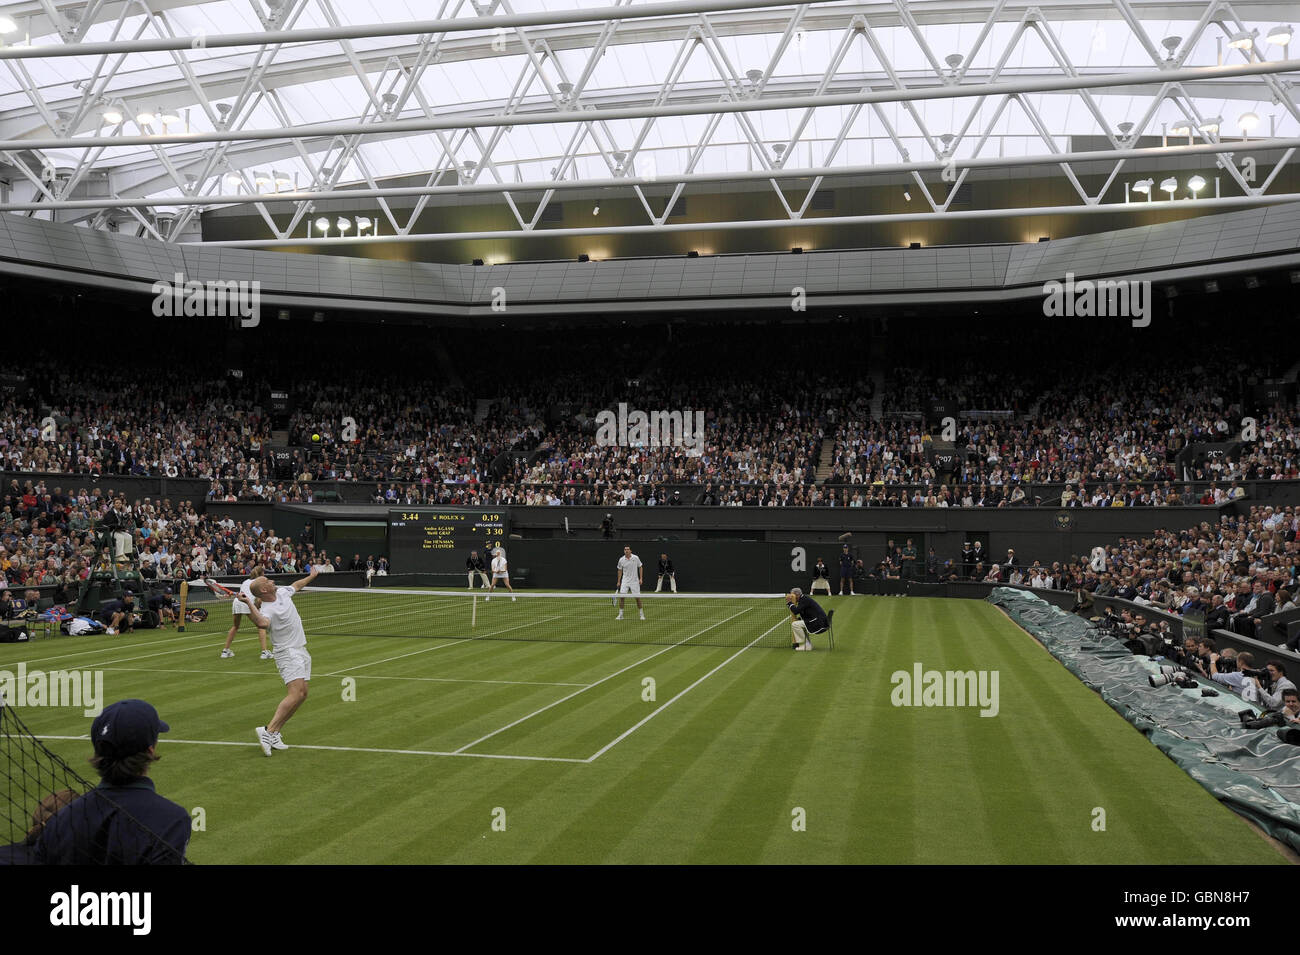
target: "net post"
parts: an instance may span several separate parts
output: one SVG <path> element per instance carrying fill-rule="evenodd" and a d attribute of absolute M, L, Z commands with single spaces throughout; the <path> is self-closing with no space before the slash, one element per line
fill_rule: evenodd
<path fill-rule="evenodd" d="M 472 629 L 476 627 L 477 597 L 476 593 L 472 595 L 471 620 L 471 627 Z"/>
<path fill-rule="evenodd" d="M 188 580 L 182 580 L 180 587 L 180 601 L 177 626 L 177 632 L 184 632 L 186 619 L 189 584 Z"/>

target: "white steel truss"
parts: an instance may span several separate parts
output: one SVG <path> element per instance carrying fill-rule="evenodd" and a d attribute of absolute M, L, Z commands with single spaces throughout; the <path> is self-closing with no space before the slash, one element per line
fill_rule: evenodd
<path fill-rule="evenodd" d="M 259 31 L 195 32 L 195 10 L 227 13 L 236 0 L 95 0 L 79 6 L 40 0 L 12 8 L 33 39 L 0 47 L 0 160 L 9 167 L 12 189 L 0 211 L 51 215 L 103 229 L 127 224 L 169 242 L 193 237 L 194 219 L 207 208 L 251 205 L 271 236 L 256 244 L 302 244 L 318 202 L 373 199 L 387 241 L 751 228 L 760 222 L 668 222 L 679 199 L 716 182 L 764 181 L 776 196 L 789 226 L 1042 211 L 954 209 L 964 184 L 980 171 L 1021 166 L 1053 170 L 1078 201 L 1071 212 L 1117 207 L 1131 198 L 1125 177 L 1139 165 L 1213 156 L 1222 185 L 1198 204 L 1203 210 L 1295 200 L 1279 187 L 1300 143 L 1300 114 L 1295 85 L 1300 68 L 1280 30 L 1292 5 L 1247 0 L 1174 3 L 1163 0 L 937 0 L 799 3 L 764 0 L 683 0 L 549 11 L 528 0 L 440 0 L 433 20 L 356 23 L 345 0 L 250 0 Z M 923 209 L 900 217 L 818 214 L 815 197 L 829 178 L 907 175 Z M 645 222 L 558 231 L 545 223 L 553 198 L 582 188 L 637 201 Z M 506 209 L 516 228 L 454 233 L 418 231 L 432 205 L 461 195 L 488 198 Z M 1267 114 L 1268 133 L 1250 139 L 1245 111 L 1246 138 L 1230 135 L 1236 120 L 1221 114 L 1250 106 Z M 650 71 L 631 77 L 608 64 L 644 49 Z M 490 75 L 494 83 L 458 92 L 447 81 Z M 810 34 L 817 36 L 815 73 L 802 52 Z M 1091 44 L 1079 45 L 1079 22 L 1094 23 Z M 1258 171 L 1241 163 L 1246 152 L 1267 161 Z M 322 245 L 363 240 L 349 237 L 309 239 Z M 1124 55 L 1098 63 L 1110 43 Z"/>

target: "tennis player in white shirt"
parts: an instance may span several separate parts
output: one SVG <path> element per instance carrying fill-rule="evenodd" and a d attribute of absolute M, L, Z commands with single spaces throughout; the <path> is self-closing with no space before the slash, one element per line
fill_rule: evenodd
<path fill-rule="evenodd" d="M 484 600 L 490 600 L 491 593 L 495 590 L 498 580 L 502 581 L 507 590 L 511 592 L 511 600 L 516 601 L 509 577 L 507 560 L 504 551 L 501 547 L 497 547 L 493 552 L 491 563 L 492 576 L 489 588 L 489 593 Z"/>
<path fill-rule="evenodd" d="M 286 687 L 286 696 L 280 703 L 270 723 L 255 728 L 255 734 L 264 754 L 269 757 L 275 749 L 288 749 L 281 737 L 280 730 L 306 699 L 311 675 L 311 657 L 307 651 L 304 626 L 292 598 L 316 578 L 320 568 L 312 566 L 309 575 L 288 586 L 279 587 L 265 576 L 258 577 L 249 588 L 251 596 L 241 592 L 240 598 L 249 608 L 249 614 L 258 628 L 266 628 L 272 640 L 274 660 Z M 260 609 L 254 604 L 260 600 Z"/>
<path fill-rule="evenodd" d="M 624 556 L 617 562 L 618 574 L 616 589 L 619 594 L 617 620 L 623 620 L 624 595 L 630 594 L 635 598 L 640 620 L 646 620 L 640 593 L 643 577 L 643 565 L 639 557 L 633 553 L 630 546 L 624 545 Z"/>
<path fill-rule="evenodd" d="M 225 645 L 220 655 L 221 658 L 233 658 L 232 644 L 241 624 L 241 618 L 249 615 L 249 611 L 241 595 L 253 597 L 250 589 L 257 576 L 244 581 L 241 585 L 238 593 L 232 602 L 232 623 L 228 633 Z M 267 631 L 261 627 L 257 627 L 258 635 L 261 648 L 261 660 L 274 658 L 267 645 Z"/>

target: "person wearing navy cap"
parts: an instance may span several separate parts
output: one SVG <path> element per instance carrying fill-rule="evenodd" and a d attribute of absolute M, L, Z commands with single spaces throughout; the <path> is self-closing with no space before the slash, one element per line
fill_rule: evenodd
<path fill-rule="evenodd" d="M 35 850 L 37 864 L 87 864 L 120 865 L 183 864 L 191 832 L 190 814 L 182 807 L 158 795 L 148 773 L 150 764 L 160 758 L 155 750 L 159 734 L 170 730 L 150 703 L 135 699 L 116 702 L 105 708 L 93 722 L 91 732 L 94 754 L 89 761 L 101 777 L 101 784 L 47 820 Z"/>

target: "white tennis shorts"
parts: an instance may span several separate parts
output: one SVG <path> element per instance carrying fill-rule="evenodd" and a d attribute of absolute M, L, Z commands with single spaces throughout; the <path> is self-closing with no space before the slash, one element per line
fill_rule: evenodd
<path fill-rule="evenodd" d="M 279 672 L 286 685 L 297 679 L 311 680 L 311 657 L 305 648 L 284 648 L 274 650 L 273 654 Z"/>
<path fill-rule="evenodd" d="M 509 578 L 508 572 L 503 572 L 501 573 L 492 573 L 492 580 L 505 580 Z"/>
<path fill-rule="evenodd" d="M 620 587 L 620 593 L 640 596 L 640 586 L 639 582 L 635 580 L 623 582 Z"/>
<path fill-rule="evenodd" d="M 237 615 L 243 614 L 246 615 L 250 613 L 249 607 L 241 600 L 235 599 L 232 603 L 232 614 Z"/>

